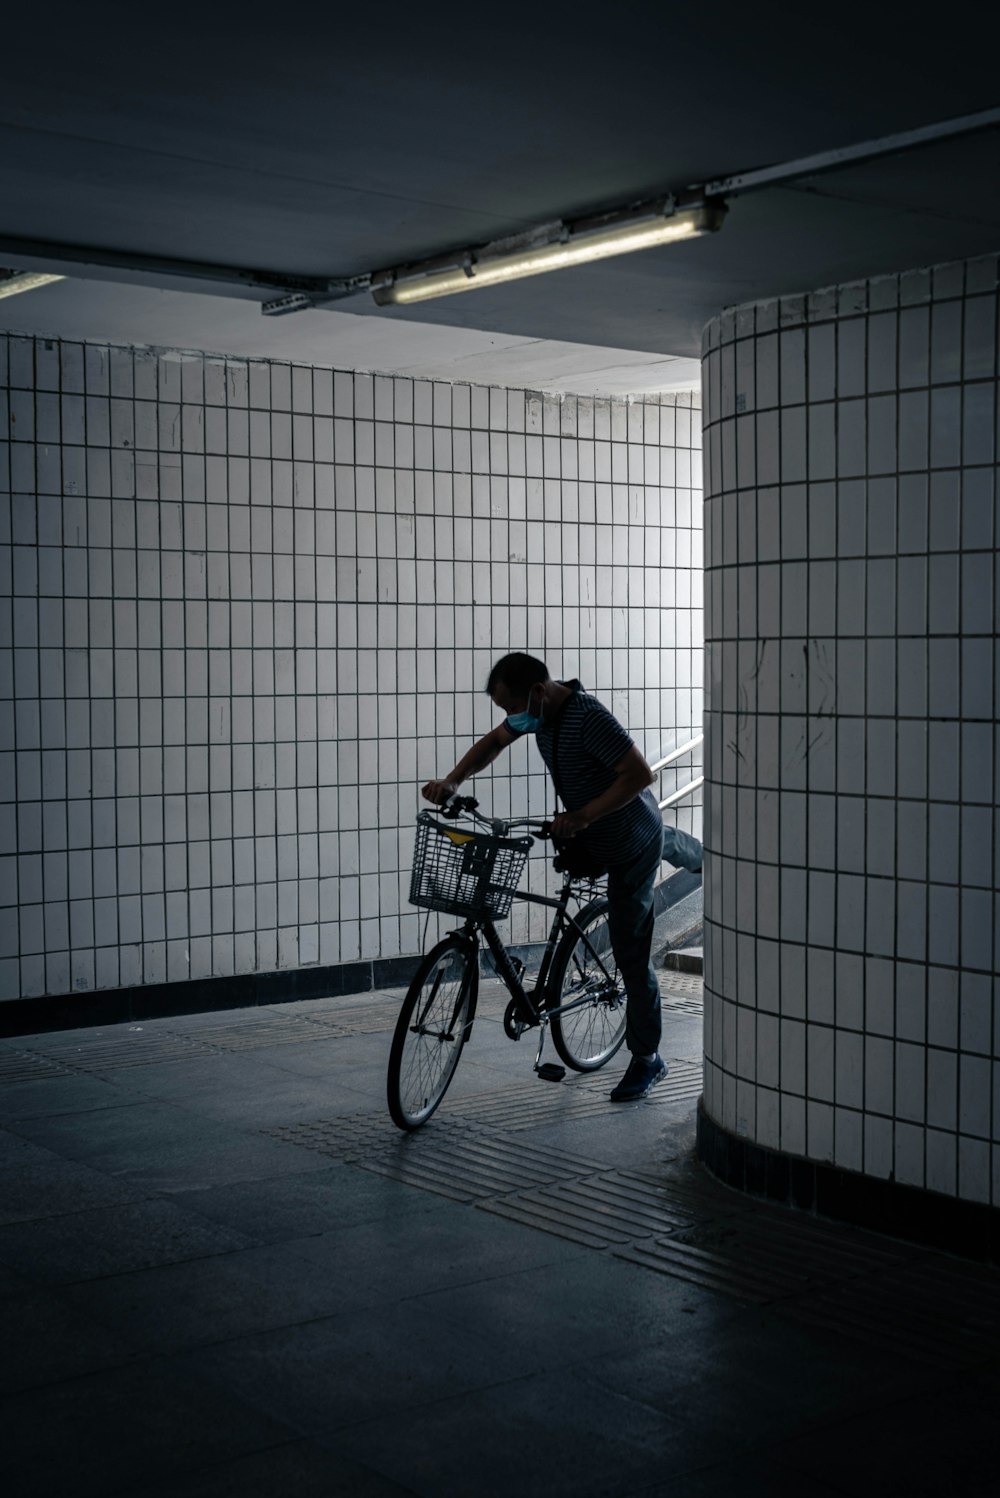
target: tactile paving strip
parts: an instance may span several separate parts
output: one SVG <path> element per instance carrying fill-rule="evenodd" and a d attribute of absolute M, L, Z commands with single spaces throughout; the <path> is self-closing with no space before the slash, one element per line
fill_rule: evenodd
<path fill-rule="evenodd" d="M 344 1013 L 337 1011 L 319 1015 L 296 1016 L 265 1010 L 250 1015 L 243 1011 L 237 1017 L 211 1025 L 187 1025 L 175 1020 L 168 1028 L 158 1021 L 154 1027 L 119 1028 L 81 1040 L 35 1040 L 22 1058 L 33 1058 L 37 1068 L 30 1075 L 55 1075 L 67 1067 L 75 1071 L 93 1072 L 232 1053 L 392 1031 L 398 1014 L 398 1005 L 389 1000 L 385 1005 Z M 12 1080 L 19 1072 L 0 1055 L 0 1079 Z"/>
<path fill-rule="evenodd" d="M 353 1036 L 393 1032 L 403 1001 L 403 994 L 396 997 L 374 1000 L 363 1005 L 345 1006 L 338 1005 L 303 1016 L 301 1022 L 321 1027 L 327 1035 L 345 1038 Z M 509 1001 L 509 994 L 499 983 L 487 980 L 481 984 L 476 1017 L 500 1018 Z"/>
<path fill-rule="evenodd" d="M 324 1038 L 346 1038 L 373 1034 L 390 1033 L 395 1029 L 403 997 L 372 1001 L 360 1006 L 334 1007 L 300 1016 L 288 1017 L 271 1012 L 271 1022 L 276 1023 L 280 1019 L 285 1021 L 288 1041 L 308 1039 L 311 1032 L 322 1031 Z M 502 1014 L 508 997 L 503 990 L 503 1003 L 498 996 L 480 994 L 477 1015 L 490 1017 L 494 1014 Z M 259 1044 L 283 1043 L 277 1039 L 272 1042 L 268 1037 L 278 1032 L 261 1027 Z M 297 1025 L 303 1027 L 296 1033 L 293 1027 Z"/>
<path fill-rule="evenodd" d="M 598 1163 L 556 1149 L 472 1127 L 460 1120 L 439 1123 L 432 1129 L 410 1135 L 401 1134 L 385 1115 L 365 1114 L 298 1124 L 265 1131 L 270 1137 L 313 1150 L 339 1160 L 458 1201 L 478 1203 L 540 1185 L 547 1185 L 600 1170 Z"/>
<path fill-rule="evenodd" d="M 360 1113 L 280 1126 L 263 1131 L 267 1135 L 280 1141 L 313 1150 L 339 1161 L 351 1162 L 364 1158 L 371 1148 L 381 1147 L 388 1138 L 400 1139 L 400 1134 L 386 1112 L 374 1113 Z"/>
<path fill-rule="evenodd" d="M 339 1038 L 347 1038 L 351 1036 L 391 1032 L 395 1027 L 400 1008 L 400 1002 L 396 1001 L 353 1011 L 330 1010 L 310 1017 L 312 1022 L 322 1027 L 327 1034 Z"/>
<path fill-rule="evenodd" d="M 592 1173 L 596 1163 L 527 1142 L 472 1129 L 439 1131 L 422 1148 L 415 1138 L 401 1139 L 383 1152 L 374 1152 L 359 1162 L 365 1169 L 456 1200 L 480 1204 L 541 1184 L 555 1184 L 575 1174 Z"/>
<path fill-rule="evenodd" d="M 624 1105 L 611 1103 L 609 1095 L 613 1080 L 602 1072 L 592 1076 L 572 1075 L 558 1085 L 534 1079 L 527 1083 L 482 1092 L 473 1096 L 453 1099 L 446 1097 L 428 1128 L 411 1137 L 426 1140 L 437 1137 L 443 1130 L 477 1128 L 514 1135 L 535 1130 L 542 1124 L 602 1114 L 621 1114 Z M 359 1113 L 284 1126 L 268 1132 L 277 1138 L 317 1150 L 339 1159 L 350 1160 L 388 1139 L 399 1141 L 402 1137 L 385 1113 Z M 631 1107 L 694 1100 L 702 1093 L 701 1063 L 672 1060 L 667 1077 L 645 1098 Z"/>
<path fill-rule="evenodd" d="M 748 1304 L 773 1304 L 790 1317 L 925 1359 L 944 1357 L 958 1367 L 996 1356 L 1000 1346 L 1000 1275 L 934 1257 L 913 1246 L 787 1212 L 726 1190 L 688 1160 L 662 1172 L 618 1170 L 468 1119 L 439 1117 L 432 1128 L 402 1136 L 383 1114 L 364 1113 L 267 1130 L 270 1135 L 410 1185 Z"/>
<path fill-rule="evenodd" d="M 610 1103 L 609 1093 L 617 1078 L 602 1071 L 594 1075 L 569 1075 L 562 1083 L 544 1083 L 536 1079 L 516 1086 L 493 1090 L 457 1100 L 450 1105 L 447 1097 L 441 1105 L 449 1114 L 481 1125 L 516 1133 L 556 1122 L 622 1111 L 623 1105 Z M 698 1099 L 702 1090 L 702 1067 L 700 1062 L 670 1060 L 667 1075 L 642 1101 L 630 1106 L 644 1108 Z"/>
<path fill-rule="evenodd" d="M 83 1041 L 47 1041 L 33 1044 L 29 1050 L 49 1060 L 83 1072 L 99 1072 L 116 1068 L 148 1065 L 177 1060 L 187 1060 L 217 1055 L 219 1050 L 192 1037 L 171 1032 L 161 1028 L 147 1030 L 138 1026 L 109 1036 L 97 1033 Z"/>
<path fill-rule="evenodd" d="M 237 1052 L 288 1044 L 299 1044 L 336 1038 L 334 1027 L 305 1017 L 286 1016 L 265 1011 L 251 1016 L 244 1016 L 214 1025 L 186 1028 L 174 1024 L 170 1031 L 180 1038 L 217 1050 Z"/>
<path fill-rule="evenodd" d="M 703 1000 L 704 980 L 702 974 L 692 974 L 667 969 L 660 972 L 659 983 L 662 992 L 670 996 L 685 997 Z"/>
<path fill-rule="evenodd" d="M 263 1008 L 250 1014 L 244 1009 L 230 1019 L 209 1025 L 173 1020 L 168 1026 L 159 1021 L 151 1028 L 141 1025 L 119 1026 L 78 1039 L 33 1037 L 28 1049 L 0 1051 L 0 1080 L 13 1081 L 65 1075 L 69 1072 L 99 1072 L 122 1067 L 133 1067 L 324 1040 L 393 1032 L 402 1000 L 392 997 L 355 1005 L 297 1014 Z M 501 1016 L 508 996 L 499 984 L 490 984 L 485 995 L 480 994 L 480 1014 Z"/>
<path fill-rule="evenodd" d="M 669 971 L 659 973 L 659 982 L 662 1009 L 669 1014 L 688 1014 L 700 1017 L 704 1011 L 704 985 L 702 976 Z"/>
<path fill-rule="evenodd" d="M 965 1366 L 996 1357 L 1000 1349 L 1000 1275 L 987 1269 L 939 1258 L 913 1246 L 766 1205 L 721 1187 L 689 1160 L 663 1170 L 622 1171 L 554 1149 L 469 1115 L 474 1099 L 457 1102 L 464 1116 L 439 1116 L 428 1130 L 402 1136 L 383 1114 L 358 1114 L 270 1130 L 269 1134 L 405 1183 L 747 1304 L 774 1305 L 785 1316 L 919 1358 Z"/>
<path fill-rule="evenodd" d="M 688 1160 L 659 1170 L 623 1171 L 539 1144 L 524 1134 L 548 1120 L 622 1110 L 607 1099 L 611 1078 L 600 1074 L 570 1077 L 558 1085 L 537 1082 L 446 1102 L 430 1129 L 403 1136 L 381 1110 L 267 1130 L 271 1136 L 629 1261 L 646 1269 L 750 1303 L 775 1305 L 783 1316 L 909 1355 L 961 1367 L 996 1358 L 1000 1352 L 1000 1274 L 867 1233 L 786 1212 L 724 1189 Z M 125 1026 L 68 1037 L 33 1037 L 29 1044 L 0 1047 L 0 1079 L 13 1081 L 188 1059 L 341 1033 L 363 1034 L 393 1028 L 400 1001 L 388 997 L 345 1010 L 338 1005 L 298 1016 L 273 1010 L 201 1028 Z M 693 1099 L 701 1092 L 701 1064 L 673 1060 L 669 1077 L 635 1108 Z M 502 1013 L 504 994 L 491 984 L 486 1003 Z"/>
<path fill-rule="evenodd" d="M 705 1220 L 701 1221 L 675 1234 L 647 1243 L 633 1243 L 618 1252 L 621 1256 L 649 1268 L 711 1288 L 751 1303 L 767 1303 L 815 1291 L 823 1286 L 870 1275 L 888 1266 L 900 1264 L 912 1251 L 866 1235 L 862 1237 L 831 1226 L 764 1207 L 748 1213 Z"/>
<path fill-rule="evenodd" d="M 626 1245 L 637 1239 L 692 1226 L 690 1214 L 672 1202 L 662 1186 L 636 1174 L 610 1170 L 569 1182 L 563 1181 L 531 1191 L 520 1191 L 507 1198 L 482 1203 L 483 1209 L 584 1245 L 599 1248 Z"/>
<path fill-rule="evenodd" d="M 703 1001 L 684 997 L 674 997 L 668 994 L 664 994 L 661 999 L 661 1008 L 669 1014 L 686 1014 L 699 1017 L 703 1015 L 704 1011 Z"/>
<path fill-rule="evenodd" d="M 4 1048 L 0 1050 L 0 1081 L 10 1083 L 39 1080 L 74 1075 L 75 1070 L 45 1056 L 28 1051 Z"/>

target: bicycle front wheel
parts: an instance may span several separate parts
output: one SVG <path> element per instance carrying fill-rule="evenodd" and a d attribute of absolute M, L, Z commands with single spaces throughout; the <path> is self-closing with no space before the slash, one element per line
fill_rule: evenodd
<path fill-rule="evenodd" d="M 411 1132 L 427 1121 L 443 1098 L 455 1072 L 473 1015 L 478 982 L 478 949 L 454 935 L 442 940 L 426 955 L 410 985 L 398 1019 L 390 1052 L 387 1086 L 387 1100 L 391 1116 L 398 1127 Z"/>
<path fill-rule="evenodd" d="M 624 1041 L 626 1026 L 626 994 L 611 947 L 606 899 L 598 899 L 580 913 L 575 927 L 569 927 L 554 955 L 548 1001 L 553 1042 L 563 1062 L 577 1071 L 598 1070 L 616 1053 Z"/>

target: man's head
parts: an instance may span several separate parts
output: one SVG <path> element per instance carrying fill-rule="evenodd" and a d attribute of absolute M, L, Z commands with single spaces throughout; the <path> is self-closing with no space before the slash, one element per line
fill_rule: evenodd
<path fill-rule="evenodd" d="M 486 686 L 486 691 L 498 707 L 507 714 L 530 712 L 538 713 L 540 700 L 545 695 L 544 688 L 550 681 L 549 673 L 543 661 L 522 652 L 513 652 L 498 660 L 492 668 Z"/>

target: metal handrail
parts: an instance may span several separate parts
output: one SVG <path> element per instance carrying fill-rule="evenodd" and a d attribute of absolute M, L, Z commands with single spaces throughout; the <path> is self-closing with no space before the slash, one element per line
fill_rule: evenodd
<path fill-rule="evenodd" d="M 703 743 L 705 735 L 701 734 L 676 749 L 650 767 L 655 774 L 674 761 L 683 757 Z"/>
<path fill-rule="evenodd" d="M 700 776 L 673 793 L 658 804 L 661 811 L 676 803 L 702 786 L 704 782 L 704 776 Z"/>

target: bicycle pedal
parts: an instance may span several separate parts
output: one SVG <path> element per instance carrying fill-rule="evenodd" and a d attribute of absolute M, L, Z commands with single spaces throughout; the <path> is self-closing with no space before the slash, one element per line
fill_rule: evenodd
<path fill-rule="evenodd" d="M 539 1078 L 550 1081 L 557 1082 L 562 1081 L 566 1074 L 566 1068 L 554 1063 L 544 1063 L 536 1067 L 536 1073 Z"/>

